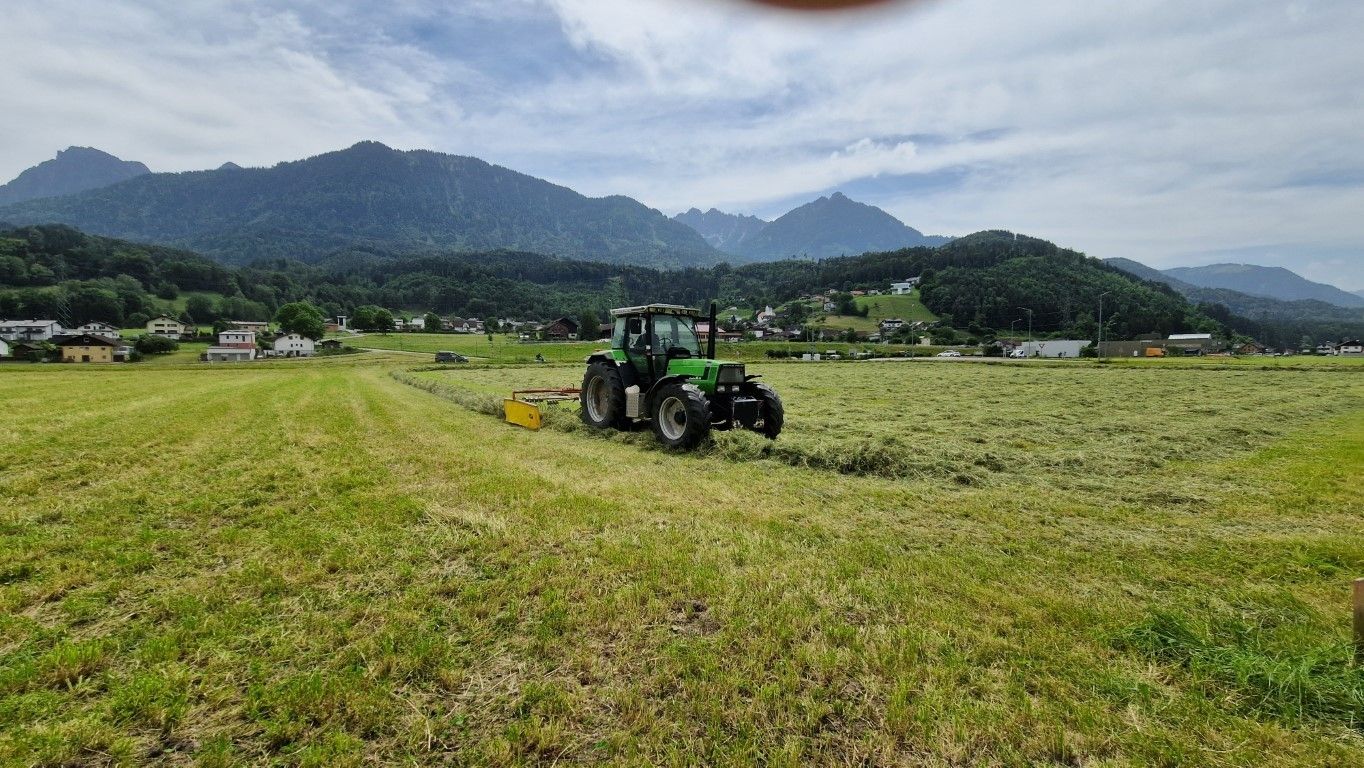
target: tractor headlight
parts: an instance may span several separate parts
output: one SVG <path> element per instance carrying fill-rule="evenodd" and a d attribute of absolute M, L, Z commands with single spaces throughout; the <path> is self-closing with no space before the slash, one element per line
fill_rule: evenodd
<path fill-rule="evenodd" d="M 744 382 L 745 378 L 744 365 L 721 365 L 717 375 L 717 384 L 740 384 Z"/>

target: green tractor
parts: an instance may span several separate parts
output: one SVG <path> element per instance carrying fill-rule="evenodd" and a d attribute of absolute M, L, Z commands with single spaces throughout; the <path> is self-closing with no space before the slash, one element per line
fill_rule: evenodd
<path fill-rule="evenodd" d="M 654 304 L 612 310 L 614 321 L 611 349 L 590 354 L 580 394 L 582 421 L 591 427 L 625 429 L 638 420 L 649 420 L 657 439 L 667 447 L 686 450 L 695 448 L 715 429 L 747 428 L 774 440 L 783 428 L 784 407 L 776 391 L 747 374 L 743 363 L 715 360 L 716 305 L 711 305 L 707 343 L 704 353 L 695 327 L 700 311 L 676 305 Z"/>

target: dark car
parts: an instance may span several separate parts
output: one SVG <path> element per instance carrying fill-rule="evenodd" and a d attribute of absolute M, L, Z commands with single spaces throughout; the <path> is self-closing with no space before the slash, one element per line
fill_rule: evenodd
<path fill-rule="evenodd" d="M 440 351 L 435 354 L 435 362 L 440 363 L 464 363 L 468 362 L 468 358 L 462 355 L 452 351 Z"/>

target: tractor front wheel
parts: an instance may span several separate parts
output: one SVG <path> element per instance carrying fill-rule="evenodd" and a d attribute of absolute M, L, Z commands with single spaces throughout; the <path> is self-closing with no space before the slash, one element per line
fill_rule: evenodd
<path fill-rule="evenodd" d="M 589 365 L 585 374 L 580 395 L 580 416 L 582 421 L 589 426 L 597 428 L 606 428 L 627 429 L 629 421 L 626 414 L 625 393 L 618 370 L 614 364 L 598 360 Z"/>
<path fill-rule="evenodd" d="M 665 386 L 652 399 L 652 426 L 657 439 L 668 448 L 683 450 L 691 450 L 697 447 L 710 432 L 710 407 L 705 395 L 693 384 L 676 383 Z"/>
<path fill-rule="evenodd" d="M 757 383 L 750 383 L 745 386 L 746 394 L 758 400 L 760 404 L 760 419 L 752 428 L 769 439 L 775 439 L 781 431 L 784 423 L 784 408 L 781 398 L 773 388 L 765 384 Z"/>

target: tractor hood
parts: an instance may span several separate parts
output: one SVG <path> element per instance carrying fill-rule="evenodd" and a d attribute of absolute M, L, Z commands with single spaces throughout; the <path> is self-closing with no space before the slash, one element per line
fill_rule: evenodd
<path fill-rule="evenodd" d="M 712 360 L 693 358 L 682 358 L 669 360 L 668 371 L 669 375 L 686 375 L 699 380 L 713 381 L 718 371 L 721 366 L 736 366 L 743 372 L 744 364 L 736 361 Z"/>

